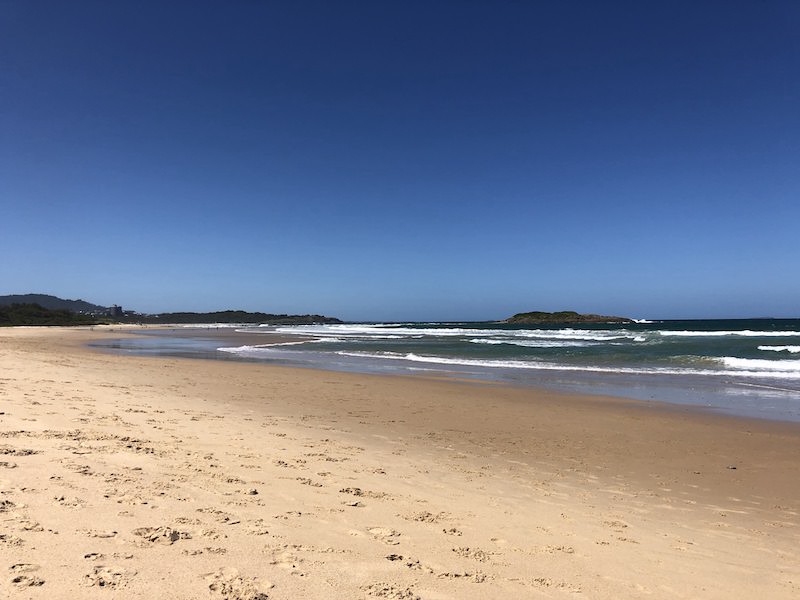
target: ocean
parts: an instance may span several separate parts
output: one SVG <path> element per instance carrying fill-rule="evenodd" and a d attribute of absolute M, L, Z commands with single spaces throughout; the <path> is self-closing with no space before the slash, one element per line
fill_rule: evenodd
<path fill-rule="evenodd" d="M 645 321 L 625 325 L 599 324 L 560 327 L 479 323 L 372 323 L 296 326 L 236 326 L 236 331 L 257 334 L 281 334 L 280 342 L 253 343 L 240 346 L 225 345 L 204 334 L 208 329 L 198 329 L 194 341 L 185 328 L 179 340 L 163 330 L 151 330 L 145 342 L 122 344 L 119 349 L 190 355 L 202 352 L 207 357 L 224 357 L 296 366 L 360 372 L 443 376 L 492 381 L 572 392 L 600 394 L 694 406 L 744 416 L 800 422 L 800 319 Z"/>

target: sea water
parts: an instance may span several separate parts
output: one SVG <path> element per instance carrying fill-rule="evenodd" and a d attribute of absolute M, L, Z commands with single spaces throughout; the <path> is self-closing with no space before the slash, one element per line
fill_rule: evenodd
<path fill-rule="evenodd" d="M 239 332 L 281 334 L 281 343 L 272 343 L 266 335 L 263 344 L 218 347 L 216 352 L 227 356 L 289 365 L 366 372 L 446 375 L 455 377 L 483 379 L 583 393 L 594 393 L 701 406 L 740 415 L 800 422 L 800 320 L 778 319 L 735 320 L 646 321 L 629 324 L 590 324 L 559 327 L 494 323 L 371 323 L 292 326 L 241 326 Z M 208 339 L 202 351 L 209 352 Z"/>

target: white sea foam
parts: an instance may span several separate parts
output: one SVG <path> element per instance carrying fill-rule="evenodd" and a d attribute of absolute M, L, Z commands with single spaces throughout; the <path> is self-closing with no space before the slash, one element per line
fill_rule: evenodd
<path fill-rule="evenodd" d="M 718 360 L 723 365 L 727 359 L 733 359 L 732 368 L 718 369 L 663 367 L 640 368 L 634 367 L 607 367 L 588 365 L 569 365 L 536 361 L 512 360 L 485 360 L 422 355 L 411 353 L 382 352 L 378 353 L 338 351 L 336 354 L 344 356 L 397 360 L 470 367 L 479 367 L 515 369 L 596 372 L 607 373 L 645 375 L 661 374 L 678 375 L 722 376 L 763 378 L 800 379 L 800 361 L 762 361 L 769 363 L 798 363 L 794 366 L 788 365 L 787 369 L 761 370 L 754 360 L 748 365 L 741 363 L 733 368 L 734 362 L 747 360 L 728 357 Z"/>
<path fill-rule="evenodd" d="M 223 347 L 219 348 L 217 350 L 232 353 L 240 353 L 251 352 L 255 350 L 259 350 L 268 349 L 273 347 L 301 345 L 314 343 L 329 342 L 333 341 L 329 338 L 323 339 L 315 339 L 298 341 L 280 342 L 256 345 L 245 345 L 237 347 Z"/>
<path fill-rule="evenodd" d="M 220 351 L 238 354 L 269 348 L 274 346 L 297 345 L 304 343 L 305 342 L 283 342 L 283 343 L 256 345 L 246 345 L 235 347 L 223 347 L 216 349 Z"/>
<path fill-rule="evenodd" d="M 495 339 L 476 338 L 468 340 L 470 343 L 492 345 L 511 345 L 524 347 L 541 348 L 585 347 L 588 346 L 595 346 L 600 344 L 600 342 L 569 340 L 521 340 Z"/>
<path fill-rule="evenodd" d="M 768 371 L 795 372 L 800 376 L 800 360 L 778 360 L 756 359 L 746 359 L 734 357 L 722 357 L 720 360 L 725 366 L 731 369 L 744 369 L 749 370 Z"/>
<path fill-rule="evenodd" d="M 800 353 L 800 346 L 767 346 L 763 345 L 758 347 L 758 349 L 764 351 L 784 352 L 793 353 Z"/>
<path fill-rule="evenodd" d="M 330 336 L 346 338 L 387 339 L 396 339 L 438 337 L 498 338 L 503 339 L 508 338 L 601 341 L 623 340 L 628 339 L 638 342 L 645 341 L 646 337 L 640 332 L 632 332 L 622 329 L 616 330 L 566 329 L 554 329 L 516 330 L 445 327 L 441 328 L 407 327 L 400 325 L 391 325 L 336 324 L 328 325 L 293 326 L 281 327 L 271 330 L 277 333 L 296 335 Z"/>
<path fill-rule="evenodd" d="M 711 337 L 730 336 L 753 337 L 800 337 L 800 332 L 794 331 L 762 331 L 740 330 L 738 331 L 658 331 L 657 333 L 665 337 Z"/>
<path fill-rule="evenodd" d="M 175 328 L 196 329 L 219 329 L 238 328 L 243 326 L 245 324 L 239 323 L 202 323 L 194 324 L 188 323 L 190 324 L 164 324 Z"/>

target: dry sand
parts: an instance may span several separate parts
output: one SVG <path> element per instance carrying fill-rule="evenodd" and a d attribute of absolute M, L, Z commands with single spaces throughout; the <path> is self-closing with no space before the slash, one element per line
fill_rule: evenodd
<path fill-rule="evenodd" d="M 234 599 L 365 598 L 797 598 L 800 589 L 800 426 L 714 416 L 655 404 L 486 385 L 281 368 L 233 362 L 115 356 L 82 348 L 90 338 L 106 334 L 81 330 L 24 328 L 0 330 L 0 598 L 225 598 Z"/>

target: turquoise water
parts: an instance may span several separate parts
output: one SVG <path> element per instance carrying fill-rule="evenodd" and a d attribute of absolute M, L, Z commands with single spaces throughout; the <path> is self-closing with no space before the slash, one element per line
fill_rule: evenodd
<path fill-rule="evenodd" d="M 747 320 L 659 321 L 620 325 L 588 325 L 564 327 L 523 326 L 494 323 L 404 323 L 239 327 L 237 331 L 256 333 L 278 333 L 289 342 L 274 343 L 265 335 L 264 343 L 224 347 L 198 332 L 193 351 L 212 357 L 226 357 L 282 364 L 364 372 L 423 374 L 443 374 L 588 393 L 596 393 L 701 406 L 736 414 L 800 422 L 800 320 L 778 319 Z M 192 354 L 192 340 L 177 340 L 162 332 L 158 335 L 160 352 L 170 343 L 174 354 Z"/>
<path fill-rule="evenodd" d="M 800 320 L 738 320 L 734 321 L 665 321 L 617 326 L 600 325 L 553 328 L 484 323 L 410 324 L 359 324 L 250 328 L 245 331 L 273 331 L 283 334 L 312 337 L 310 342 L 279 346 L 289 352 L 330 352 L 338 355 L 432 365 L 473 366 L 504 369 L 564 370 L 642 374 L 685 374 L 800 381 Z M 249 356 L 270 355 L 280 347 L 267 345 L 232 348 L 227 351 Z"/>

